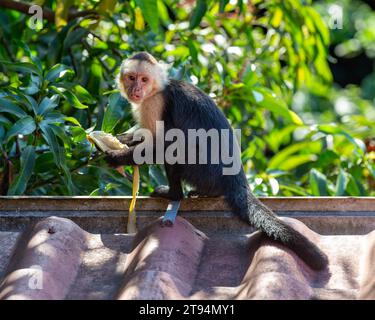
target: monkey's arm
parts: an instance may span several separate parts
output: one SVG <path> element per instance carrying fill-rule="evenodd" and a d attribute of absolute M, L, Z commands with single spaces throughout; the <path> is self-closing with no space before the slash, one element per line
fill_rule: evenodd
<path fill-rule="evenodd" d="M 118 135 L 116 137 L 121 143 L 125 144 L 130 147 L 138 144 L 144 140 L 138 141 L 134 141 L 134 135 L 135 131 L 140 127 L 137 125 L 136 125 L 134 126 L 125 132 Z"/>
<path fill-rule="evenodd" d="M 155 147 L 155 141 L 152 139 L 147 141 L 143 135 L 141 141 L 135 140 L 129 147 L 118 150 L 109 150 L 105 152 L 105 159 L 110 166 L 116 167 L 126 165 L 140 165 L 139 161 L 142 161 L 142 159 L 138 159 L 138 164 L 134 158 L 134 152 L 136 148 L 152 150 L 153 154 L 153 159 L 157 158 L 156 157 L 155 152 L 156 152 Z M 143 144 L 143 146 L 139 145 Z"/>
<path fill-rule="evenodd" d="M 133 155 L 134 149 L 136 148 L 136 144 L 134 147 L 134 145 L 127 148 L 126 148 L 119 150 L 110 150 L 105 152 L 105 159 L 110 166 L 117 167 L 125 165 L 138 165 L 134 162 Z"/>

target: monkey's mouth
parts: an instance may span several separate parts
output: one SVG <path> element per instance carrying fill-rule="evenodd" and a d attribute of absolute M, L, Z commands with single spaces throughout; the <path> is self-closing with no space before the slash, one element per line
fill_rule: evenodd
<path fill-rule="evenodd" d="M 131 101 L 138 102 L 142 100 L 142 96 L 140 95 L 135 94 L 131 94 L 130 96 L 129 94 L 129 98 Z"/>

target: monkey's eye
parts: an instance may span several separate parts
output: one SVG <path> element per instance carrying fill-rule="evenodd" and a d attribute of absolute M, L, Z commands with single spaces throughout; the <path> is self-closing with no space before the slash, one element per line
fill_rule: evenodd
<path fill-rule="evenodd" d="M 131 75 L 129 75 L 128 78 L 130 81 L 134 81 L 135 80 L 135 76 Z"/>
<path fill-rule="evenodd" d="M 148 78 L 147 77 L 143 77 L 142 80 L 142 82 L 146 83 L 147 81 L 148 83 Z"/>

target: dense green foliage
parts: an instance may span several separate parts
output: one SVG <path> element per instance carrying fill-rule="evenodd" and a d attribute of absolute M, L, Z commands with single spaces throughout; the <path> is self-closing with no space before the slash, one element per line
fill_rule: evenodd
<path fill-rule="evenodd" d="M 319 4 L 318 11 L 307 1 L 298 0 L 236 1 L 183 1 L 163 0 L 97 1 L 48 0 L 34 2 L 56 11 L 55 19 L 33 29 L 30 17 L 15 10 L 0 9 L 0 158 L 1 190 L 2 194 L 57 195 L 130 195 L 131 182 L 109 167 L 86 139 L 86 133 L 92 130 L 102 130 L 116 134 L 129 129 L 133 124 L 128 103 L 120 97 L 114 81 L 122 59 L 137 51 L 146 50 L 171 64 L 171 76 L 193 82 L 213 97 L 235 127 L 242 129 L 242 159 L 250 183 L 257 195 L 374 195 L 370 185 L 375 176 L 374 153 L 366 151 L 365 139 L 375 135 L 374 90 L 355 87 L 339 89 L 332 85 L 332 76 L 327 61 L 331 35 L 324 20 L 324 4 Z M 141 193 L 145 195 L 156 185 L 166 181 L 161 167 L 144 165 L 141 169 L 142 184 Z M 375 28 L 346 37 L 348 41 L 358 40 L 362 49 L 374 52 L 373 41 L 368 40 Z M 79 11 L 92 8 L 96 13 L 72 19 L 67 18 L 72 5 Z M 351 51 L 351 45 L 333 37 L 337 44 L 345 47 L 346 52 Z M 374 14 L 367 18 L 374 27 Z"/>

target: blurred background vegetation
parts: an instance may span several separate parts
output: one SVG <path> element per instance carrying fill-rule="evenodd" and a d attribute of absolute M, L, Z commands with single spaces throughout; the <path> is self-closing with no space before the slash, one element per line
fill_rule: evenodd
<path fill-rule="evenodd" d="M 375 14 L 373 1 L 347 0 L 338 1 L 268 0 L 175 1 L 171 0 L 87 0 L 38 0 L 20 3 L 10 0 L 0 0 L 0 194 L 55 195 L 130 195 L 131 181 L 107 166 L 86 138 L 86 132 L 95 129 L 117 134 L 134 126 L 128 103 L 120 97 L 113 83 L 122 59 L 137 51 L 145 50 L 172 64 L 171 76 L 192 82 L 211 95 L 229 118 L 233 127 L 242 129 L 242 159 L 251 187 L 257 195 L 299 196 L 375 196 Z M 164 170 L 157 166 L 141 166 L 142 183 L 141 194 L 146 195 L 157 185 L 165 182 Z M 28 10 L 33 3 L 42 6 L 44 14 L 43 23 L 37 23 Z M 131 174 L 131 167 L 125 170 Z"/>

